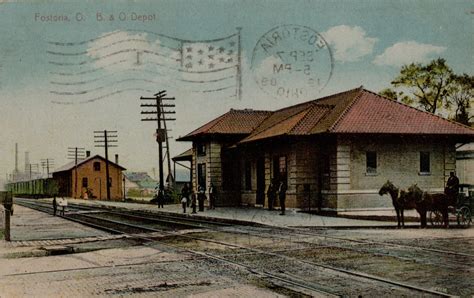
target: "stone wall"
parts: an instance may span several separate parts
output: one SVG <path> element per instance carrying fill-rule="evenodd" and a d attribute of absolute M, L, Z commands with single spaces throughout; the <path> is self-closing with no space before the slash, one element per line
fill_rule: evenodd
<path fill-rule="evenodd" d="M 327 206 L 331 208 L 336 207 L 338 211 L 353 209 L 382 208 L 392 208 L 391 201 L 388 195 L 380 197 L 377 192 L 388 179 L 397 186 L 405 189 L 416 182 L 424 190 L 442 192 L 450 171 L 455 171 L 455 145 L 446 140 L 418 137 L 381 138 L 376 136 L 363 138 L 338 138 L 336 165 L 337 172 L 334 177 L 331 171 L 331 180 L 336 183 L 336 187 L 332 187 L 331 191 L 335 192 L 337 197 L 337 206 Z M 377 158 L 377 169 L 375 173 L 367 173 L 366 164 L 366 151 L 376 152 Z M 430 152 L 430 173 L 420 173 L 420 151 Z"/>
<path fill-rule="evenodd" d="M 286 204 L 288 208 L 313 209 L 317 208 L 321 188 L 321 206 L 323 210 L 338 211 L 380 208 L 392 208 L 390 198 L 386 196 L 381 197 L 377 194 L 379 189 L 388 179 L 403 189 L 416 182 L 422 189 L 433 191 L 442 191 L 450 171 L 456 170 L 455 145 L 447 139 L 415 137 L 340 136 L 316 139 L 294 139 L 290 141 L 274 141 L 270 143 L 261 143 L 239 149 L 239 156 L 235 162 L 240 174 L 240 199 L 232 199 L 232 203 L 255 206 L 257 194 L 257 159 L 264 158 L 265 193 L 274 174 L 273 158 L 286 155 L 288 187 Z M 206 155 L 200 156 L 196 154 L 196 148 L 193 149 L 193 187 L 197 188 L 197 163 L 206 163 L 206 185 L 212 182 L 220 191 L 222 182 L 221 144 L 209 141 L 206 145 Z M 367 173 L 366 164 L 366 151 L 375 151 L 377 156 L 377 169 L 375 173 Z M 420 151 L 430 152 L 430 173 L 420 173 Z M 251 167 L 251 189 L 245 188 L 245 166 L 248 161 Z M 323 164 L 328 161 L 330 170 L 325 172 Z M 266 195 L 264 206 L 268 206 Z"/>

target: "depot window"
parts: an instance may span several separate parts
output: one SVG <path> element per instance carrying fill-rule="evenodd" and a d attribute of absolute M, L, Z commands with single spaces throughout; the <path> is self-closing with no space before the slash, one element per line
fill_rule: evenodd
<path fill-rule="evenodd" d="M 420 173 L 430 173 L 430 152 L 420 152 Z"/>
<path fill-rule="evenodd" d="M 82 187 L 87 188 L 88 186 L 88 179 L 87 177 L 83 177 L 82 180 Z"/>
<path fill-rule="evenodd" d="M 377 173 L 377 156 L 376 152 L 372 151 L 368 151 L 367 153 L 366 151 L 366 173 L 370 174 Z"/>
<path fill-rule="evenodd" d="M 100 162 L 94 162 L 93 165 L 94 171 L 100 171 Z"/>
<path fill-rule="evenodd" d="M 206 155 L 206 148 L 205 144 L 201 143 L 198 143 L 197 146 L 197 154 L 202 156 L 205 155 Z"/>

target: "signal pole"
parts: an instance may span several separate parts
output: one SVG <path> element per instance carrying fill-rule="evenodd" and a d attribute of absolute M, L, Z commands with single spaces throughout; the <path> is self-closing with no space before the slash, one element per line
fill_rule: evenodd
<path fill-rule="evenodd" d="M 108 148 L 115 147 L 119 147 L 115 144 L 108 144 L 111 143 L 117 143 L 118 132 L 116 131 L 110 131 L 105 130 L 101 131 L 94 131 L 94 139 L 95 147 L 101 147 L 105 148 L 106 170 L 106 182 L 107 196 L 107 200 L 110 200 L 110 184 L 109 167 L 108 152 Z"/>
<path fill-rule="evenodd" d="M 151 100 L 156 103 L 150 104 L 142 104 L 139 106 L 146 108 L 156 108 L 156 110 L 149 110 L 141 111 L 141 114 L 149 114 L 156 115 L 156 118 L 144 118 L 140 121 L 157 121 L 156 140 L 158 144 L 159 162 L 159 190 L 164 192 L 163 157 L 163 142 L 167 142 L 167 138 L 166 121 L 173 121 L 177 119 L 173 118 L 167 118 L 166 115 L 169 114 L 175 114 L 175 111 L 165 110 L 165 108 L 174 108 L 176 104 L 163 104 L 163 101 L 171 101 L 176 99 L 174 97 L 166 98 L 166 90 L 163 90 L 153 95 L 156 97 L 140 97 L 140 100 Z M 169 156 L 169 146 L 167 146 L 168 154 Z"/>
<path fill-rule="evenodd" d="M 74 160 L 75 162 L 75 172 L 74 197 L 77 197 L 77 187 L 78 181 L 77 172 L 77 168 L 78 160 L 80 159 L 84 159 L 85 157 L 85 148 L 72 147 L 68 147 L 68 159 L 70 160 Z"/>

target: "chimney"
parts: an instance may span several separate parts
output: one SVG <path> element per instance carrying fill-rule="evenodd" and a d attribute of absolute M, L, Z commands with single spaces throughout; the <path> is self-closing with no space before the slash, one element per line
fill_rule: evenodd
<path fill-rule="evenodd" d="M 117 154 L 115 154 L 115 163 L 118 164 L 119 164 L 119 155 Z"/>
<path fill-rule="evenodd" d="M 90 151 L 86 151 L 86 158 L 90 157 Z"/>

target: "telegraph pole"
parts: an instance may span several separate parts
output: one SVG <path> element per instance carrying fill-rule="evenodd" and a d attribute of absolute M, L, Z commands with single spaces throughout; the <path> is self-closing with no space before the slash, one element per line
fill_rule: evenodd
<path fill-rule="evenodd" d="M 33 166 L 35 166 L 37 172 L 39 172 L 39 164 L 31 164 L 30 162 L 29 167 L 29 177 L 31 181 L 33 177 Z"/>
<path fill-rule="evenodd" d="M 46 167 L 47 173 L 47 178 L 49 178 L 50 172 L 50 168 L 54 167 L 54 159 L 48 158 L 41 160 L 41 164 L 43 168 L 43 171 Z"/>
<path fill-rule="evenodd" d="M 144 118 L 140 121 L 157 121 L 156 140 L 158 144 L 159 162 L 159 190 L 164 191 L 163 163 L 163 142 L 167 142 L 166 121 L 173 121 L 177 119 L 173 118 L 167 118 L 166 115 L 169 114 L 175 114 L 175 111 L 165 110 L 165 108 L 174 108 L 176 104 L 163 104 L 163 101 L 172 101 L 176 99 L 174 97 L 166 98 L 166 92 L 167 91 L 163 90 L 153 95 L 155 97 L 140 97 L 140 100 L 150 100 L 155 102 L 152 104 L 142 104 L 139 106 L 146 108 L 156 108 L 156 110 L 149 110 L 141 111 L 141 115 L 146 114 L 156 115 L 156 118 Z M 169 156 L 169 146 L 167 146 L 168 154 Z"/>
<path fill-rule="evenodd" d="M 74 192 L 74 197 L 77 197 L 77 186 L 78 182 L 77 171 L 77 167 L 78 161 L 79 159 L 83 160 L 85 157 L 85 148 L 72 147 L 68 147 L 68 159 L 70 160 L 74 160 L 75 164 L 75 173 Z"/>
<path fill-rule="evenodd" d="M 106 182 L 107 196 L 107 200 L 110 200 L 110 184 L 109 167 L 108 152 L 108 148 L 114 147 L 118 147 L 117 144 L 112 144 L 118 142 L 117 138 L 118 136 L 118 132 L 116 131 L 110 131 L 104 130 L 102 131 L 94 131 L 94 139 L 95 147 L 101 147 L 105 148 L 106 170 Z"/>

